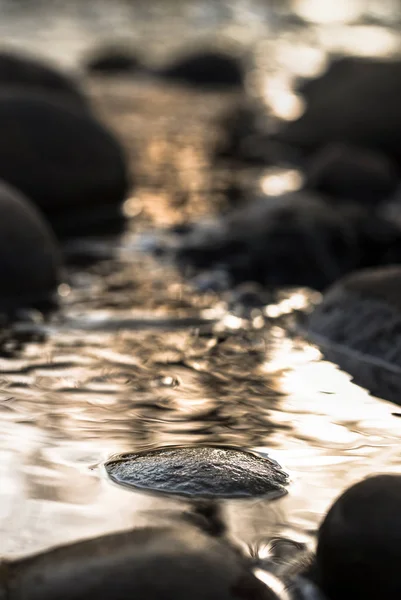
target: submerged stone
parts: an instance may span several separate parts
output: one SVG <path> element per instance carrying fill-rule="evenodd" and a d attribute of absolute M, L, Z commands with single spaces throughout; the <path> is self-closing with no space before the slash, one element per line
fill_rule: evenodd
<path fill-rule="evenodd" d="M 310 337 L 322 347 L 327 358 L 336 362 L 353 376 L 355 381 L 376 395 L 401 404 L 401 265 L 381 268 L 364 270 L 350 275 L 341 280 L 327 291 L 321 304 L 315 308 L 308 321 L 308 330 Z"/>
<path fill-rule="evenodd" d="M 380 598 L 396 599 L 401 597 L 401 576 L 399 566 L 399 550 L 401 543 L 401 475 L 378 475 L 360 482 L 350 488 L 336 500 L 323 521 L 318 534 L 318 543 L 314 568 L 314 578 L 330 600 L 353 600 L 358 597 L 367 600 L 376 600 Z"/>
<path fill-rule="evenodd" d="M 242 497 L 265 496 L 277 497 L 286 493 L 285 486 L 288 482 L 288 477 L 276 462 L 246 451 L 229 448 L 228 447 L 186 447 L 166 448 L 145 453 L 129 454 L 106 463 L 107 473 L 114 482 L 135 488 L 194 497 Z"/>
<path fill-rule="evenodd" d="M 93 117 L 74 110 L 48 97 L 22 92 L 12 92 L 8 94 L 0 94 L 0 127 L 4 135 L 0 146 L 0 177 L 19 189 L 37 205 L 61 229 L 69 225 L 74 233 L 73 210 L 84 211 L 91 207 L 94 220 L 112 207 L 119 206 L 124 199 L 129 181 L 123 150 L 113 134 Z"/>
<path fill-rule="evenodd" d="M 59 250 L 51 230 L 35 206 L 18 191 L 0 181 L 0 277 L 1 281 L 0 308 L 9 311 L 19 308 L 44 307 L 53 303 L 60 280 L 61 261 Z"/>
<path fill-rule="evenodd" d="M 12 88 L 19 88 L 21 92 L 26 91 L 33 91 L 40 92 L 51 97 L 54 96 L 59 97 L 76 108 L 88 110 L 88 102 L 83 93 L 77 84 L 72 78 L 60 71 L 49 63 L 30 56 L 4 51 L 0 51 L 0 90 Z"/>
<path fill-rule="evenodd" d="M 245 77 L 241 61 L 229 53 L 212 50 L 205 50 L 178 57 L 168 65 L 158 70 L 155 74 L 165 79 L 192 87 L 217 90 L 222 89 L 239 88 L 243 86 Z"/>
<path fill-rule="evenodd" d="M 207 535 L 198 529 L 181 524 L 180 526 L 150 527 L 102 537 L 57 548 L 33 557 L 3 564 L 0 586 L 0 595 L 7 590 L 7 600 L 185 600 L 278 600 L 278 596 L 253 575 L 249 559 L 242 556 L 238 550 L 226 542 Z"/>

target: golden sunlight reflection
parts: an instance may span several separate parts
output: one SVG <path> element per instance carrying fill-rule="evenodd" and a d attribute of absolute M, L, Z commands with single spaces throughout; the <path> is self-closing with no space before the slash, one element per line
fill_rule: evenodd
<path fill-rule="evenodd" d="M 304 77 L 311 77 L 315 76 L 324 70 L 327 62 L 326 54 L 322 48 L 314 47 L 298 43 L 294 39 L 279 41 L 275 53 L 275 57 L 279 65 L 292 73 Z"/>
<path fill-rule="evenodd" d="M 339 22 L 349 22 L 358 18 L 362 13 L 364 9 L 364 2 L 360 0 L 294 0 L 293 5 L 293 10 L 300 16 L 308 21 L 321 24 Z"/>
<path fill-rule="evenodd" d="M 291 600 L 291 597 L 286 588 L 284 584 L 279 579 L 275 577 L 270 573 L 259 568 L 254 570 L 255 576 L 272 590 L 283 600 Z"/>
<path fill-rule="evenodd" d="M 283 87 L 277 87 L 270 81 L 266 83 L 264 93 L 265 100 L 273 114 L 277 117 L 289 121 L 298 119 L 303 113 L 305 109 L 305 104 L 301 96 L 297 95 L 292 91 Z"/>
<path fill-rule="evenodd" d="M 385 57 L 391 55 L 399 50 L 400 46 L 400 40 L 398 32 L 393 32 L 378 26 L 364 26 L 343 27 L 336 27 L 332 29 L 323 29 L 318 33 L 320 42 L 325 48 L 331 51 L 340 51 L 354 55 L 367 56 L 378 56 Z"/>
<path fill-rule="evenodd" d="M 322 295 L 318 292 L 313 292 L 310 290 L 304 290 L 300 289 L 290 294 L 290 296 L 284 298 L 280 301 L 274 304 L 270 304 L 266 306 L 264 311 L 266 315 L 271 318 L 276 318 L 283 315 L 292 313 L 296 310 L 301 310 L 306 309 L 320 302 Z"/>
<path fill-rule="evenodd" d="M 136 216 L 141 213 L 142 208 L 140 203 L 137 197 L 136 196 L 132 196 L 125 201 L 123 205 L 123 213 L 127 218 L 131 218 Z"/>
<path fill-rule="evenodd" d="M 192 510 L 189 501 L 137 492 L 111 484 L 105 475 L 104 461 L 119 453 L 141 452 L 174 445 L 220 444 L 262 451 L 278 461 L 290 476 L 289 495 L 270 504 L 264 498 L 220 503 L 229 534 L 245 544 L 282 535 L 310 543 L 325 510 L 344 488 L 372 472 L 399 471 L 401 426 L 400 408 L 371 396 L 325 357 L 318 347 L 293 334 L 297 310 L 308 312 L 322 296 L 307 289 L 282 290 L 271 296 L 246 319 L 230 313 L 232 295 L 197 292 L 184 274 L 168 262 L 138 251 L 140 235 L 175 223 L 182 227 L 231 208 L 231 183 L 249 182 L 267 195 L 279 195 L 302 187 L 301 173 L 294 169 L 251 169 L 245 173 L 218 165 L 214 155 L 221 119 L 235 100 L 230 94 L 205 94 L 134 77 L 129 81 L 93 81 L 87 86 L 96 111 L 124 144 L 136 187 L 124 205 L 130 231 L 119 240 L 100 239 L 99 245 L 107 258 L 84 266 L 68 266 L 71 284 L 58 287 L 63 301 L 62 318 L 40 326 L 33 339 L 17 338 L 11 351 L 6 343 L 0 356 L 0 535 L 3 556 L 19 556 L 83 538 L 155 523 Z M 304 103 L 292 91 L 295 76 L 311 76 L 323 67 L 326 52 L 344 45 L 353 52 L 385 53 L 395 47 L 393 34 L 378 27 L 345 27 L 339 22 L 356 18 L 359 4 L 350 0 L 298 0 L 296 9 L 315 23 L 302 31 L 293 20 L 289 32 L 274 31 L 275 23 L 269 24 L 255 72 L 259 79 L 257 101 L 263 96 L 275 115 L 290 120 L 302 113 Z M 178 46 L 184 41 L 167 26 L 164 37 Z M 244 3 L 244 26 L 250 4 Z M 263 15 L 268 3 L 259 1 Z"/>
<path fill-rule="evenodd" d="M 303 177 L 300 171 L 293 169 L 285 169 L 275 168 L 270 170 L 270 172 L 262 178 L 261 183 L 262 191 L 267 195 L 271 195 L 275 196 L 284 194 L 291 191 L 295 191 L 301 188 L 303 183 Z"/>
<path fill-rule="evenodd" d="M 63 283 L 58 286 L 58 294 L 63 298 L 68 297 L 71 292 L 71 288 L 68 284 L 64 283 Z"/>

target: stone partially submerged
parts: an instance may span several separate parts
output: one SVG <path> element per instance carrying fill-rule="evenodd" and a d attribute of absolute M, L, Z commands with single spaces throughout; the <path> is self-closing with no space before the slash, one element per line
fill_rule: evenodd
<path fill-rule="evenodd" d="M 89 107 L 88 101 L 77 83 L 72 78 L 49 63 L 29 55 L 18 54 L 10 51 L 0 50 L 0 91 L 14 88 L 21 91 L 34 92 L 39 92 L 49 97 L 61 98 L 65 102 L 77 109 L 88 111 Z"/>
<path fill-rule="evenodd" d="M 0 304 L 0 310 L 13 311 L 19 308 L 41 307 L 54 303 L 58 286 L 61 280 L 61 258 L 54 235 L 40 213 L 33 204 L 18 191 L 0 181 L 0 277 L 1 281 Z"/>
<path fill-rule="evenodd" d="M 399 567 L 399 550 L 401 542 L 401 519 L 400 515 L 401 491 L 401 477 L 397 475 L 378 475 L 361 481 L 347 490 L 336 500 L 323 521 L 319 531 L 316 560 L 311 572 L 313 578 L 330 600 L 353 600 L 358 597 L 367 600 L 375 600 L 379 598 L 394 599 L 401 597 L 401 577 Z"/>
<path fill-rule="evenodd" d="M 13 91 L 0 94 L 0 125 L 3 135 L 0 145 L 0 177 L 20 190 L 45 213 L 57 232 L 67 230 L 75 234 L 80 225 L 80 214 L 89 210 L 93 221 L 105 219 L 108 213 L 119 207 L 125 198 L 129 183 L 129 178 L 123 149 L 112 133 L 92 116 L 76 110 L 51 98 L 34 93 Z"/>
<path fill-rule="evenodd" d="M 374 269 L 369 269 L 354 273 L 341 280 L 326 292 L 321 304 L 315 308 L 308 320 L 308 335 L 323 348 L 325 356 L 350 373 L 357 383 L 368 389 L 374 394 L 401 404 L 401 267 L 396 266 Z"/>
<path fill-rule="evenodd" d="M 361 57 L 346 57 L 334 61 L 324 75 L 304 85 L 301 89 L 306 101 L 306 110 L 300 118 L 285 125 L 277 136 L 281 141 L 301 148 L 307 152 L 314 151 L 326 144 L 334 142 L 344 142 L 379 151 L 390 157 L 401 167 L 401 149 L 399 133 L 401 129 L 401 113 L 399 109 L 399 100 L 401 96 L 401 61 Z"/>
<path fill-rule="evenodd" d="M 246 451 L 231 448 L 207 447 L 188 447 L 166 448 L 145 453 L 129 454 L 106 463 L 107 473 L 114 482 L 135 488 L 193 497 L 243 497 L 264 496 L 277 497 L 287 493 L 285 488 L 289 478 L 275 461 Z"/>
<path fill-rule="evenodd" d="M 240 60 L 230 53 L 211 49 L 192 51 L 186 55 L 178 56 L 168 64 L 155 71 L 155 74 L 166 80 L 197 89 L 212 90 L 239 89 L 244 86 L 245 77 L 245 73 Z"/>
<path fill-rule="evenodd" d="M 234 284 L 255 281 L 267 286 L 307 286 L 318 290 L 323 289 L 348 272 L 361 265 L 361 241 L 357 221 L 328 203 L 307 193 L 298 192 L 275 197 L 262 198 L 245 207 L 233 211 L 210 225 L 197 225 L 188 234 L 178 237 L 177 260 L 184 267 L 189 266 L 199 271 L 219 268 L 227 273 Z"/>
<path fill-rule="evenodd" d="M 150 527 L 102 537 L 57 548 L 36 556 L 14 562 L 5 562 L 1 565 L 0 598 L 10 600 L 187 600 L 277 600 L 278 596 L 252 574 L 250 560 L 243 557 L 237 549 L 222 540 L 207 535 L 198 529 L 182 524 L 178 526 Z"/>

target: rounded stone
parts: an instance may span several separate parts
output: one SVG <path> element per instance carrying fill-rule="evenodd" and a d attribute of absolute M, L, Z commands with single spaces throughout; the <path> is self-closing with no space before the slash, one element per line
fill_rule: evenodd
<path fill-rule="evenodd" d="M 74 110 L 52 99 L 34 94 L 12 92 L 8 94 L 0 94 L 0 125 L 3 135 L 0 145 L 0 177 L 22 191 L 28 197 L 53 221 L 62 212 L 67 213 L 70 209 L 83 210 L 92 206 L 94 216 L 111 206 L 122 203 L 128 187 L 129 181 L 123 150 L 113 134 L 91 116 Z"/>
<path fill-rule="evenodd" d="M 192 87 L 199 88 L 220 90 L 221 89 L 239 88 L 243 86 L 245 77 L 241 61 L 231 54 L 219 51 L 211 50 L 205 50 L 203 51 L 195 51 L 185 56 L 179 56 L 169 64 L 161 68 L 154 73 L 160 77 Z"/>
<path fill-rule="evenodd" d="M 401 266 L 391 266 L 382 268 L 362 270 L 345 277 L 327 291 L 321 304 L 317 306 L 308 319 L 308 328 L 309 336 L 322 347 L 327 358 L 337 363 L 354 377 L 355 381 L 376 395 L 400 403 L 401 401 Z"/>
<path fill-rule="evenodd" d="M 158 492 L 194 497 L 221 497 L 234 498 L 262 496 L 278 497 L 286 493 L 285 487 L 288 482 L 288 477 L 276 462 L 252 453 L 231 448 L 205 446 L 207 447 L 178 447 L 161 449 L 145 453 L 130 454 L 106 462 L 106 469 L 109 476 L 114 482 L 135 488 Z"/>
<path fill-rule="evenodd" d="M 319 585 L 331 600 L 350 600 L 356 598 L 367 600 L 376 600 L 380 598 L 401 598 L 401 577 L 399 565 L 399 551 L 401 544 L 401 477 L 397 475 L 378 475 L 362 481 L 351 487 L 335 501 L 320 527 L 316 557 L 315 576 Z"/>
<path fill-rule="evenodd" d="M 347 144 L 334 143 L 326 146 L 313 157 L 308 165 L 306 186 L 339 200 L 354 200 L 361 203 L 364 207 L 374 206 L 390 197 L 396 190 L 398 183 L 397 170 L 390 160 L 379 152 L 372 151 Z"/>
<path fill-rule="evenodd" d="M 98 76 L 114 76 L 137 73 L 143 69 L 142 65 L 136 55 L 123 47 L 113 46 L 101 48 L 85 60 L 85 70 L 91 74 Z"/>
<path fill-rule="evenodd" d="M 183 525 L 176 527 L 150 527 L 106 536 L 54 549 L 40 555 L 5 565 L 3 581 L 7 587 L 7 598 L 14 600 L 125 600 L 129 599 L 164 600 L 264 600 L 278 600 L 278 596 L 253 575 L 248 560 L 237 550 L 226 542 L 206 535 L 196 528 Z"/>
<path fill-rule="evenodd" d="M 23 91 L 32 91 L 41 92 L 46 95 L 52 95 L 59 96 L 74 107 L 87 110 L 88 108 L 88 102 L 78 85 L 72 78 L 60 71 L 49 63 L 30 56 L 12 53 L 13 52 L 0 51 L 0 90 L 12 88 L 19 88 Z"/>
<path fill-rule="evenodd" d="M 46 306 L 54 301 L 60 278 L 61 261 L 59 251 L 52 232 L 40 213 L 21 193 L 0 181 L 0 278 L 2 283 L 0 297 L 0 309 L 13 310 L 18 308 L 39 307 Z"/>
<path fill-rule="evenodd" d="M 382 152 L 393 159 L 399 167 L 401 163 L 401 151 L 399 141 L 399 133 L 401 125 L 401 114 L 399 110 L 399 100 L 401 92 L 401 61 L 364 57 L 346 57 L 333 61 L 325 74 L 315 80 L 305 84 L 301 90 L 306 99 L 306 110 L 299 119 L 284 124 L 277 137 L 282 141 L 299 147 L 308 152 L 313 151 L 328 143 L 335 142 L 346 142 Z"/>
<path fill-rule="evenodd" d="M 177 259 L 185 268 L 189 265 L 197 269 L 206 269 L 219 266 L 225 268 L 234 283 L 254 281 L 270 286 L 307 286 L 318 290 L 323 289 L 348 272 L 358 267 L 361 260 L 360 237 L 356 221 L 326 202 L 309 194 L 298 192 L 275 197 L 266 197 L 234 211 L 219 220 L 212 226 L 199 226 L 181 239 L 177 252 Z"/>

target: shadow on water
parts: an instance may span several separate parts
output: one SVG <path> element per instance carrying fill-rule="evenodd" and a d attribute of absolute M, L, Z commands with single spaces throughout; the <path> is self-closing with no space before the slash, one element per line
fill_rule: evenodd
<path fill-rule="evenodd" d="M 217 135 L 216 119 L 235 98 L 231 95 L 203 95 L 150 82 L 114 81 L 112 86 L 95 80 L 87 84 L 98 109 L 123 139 L 136 175 L 136 188 L 124 207 L 130 230 L 120 238 L 95 240 L 78 252 L 90 254 L 84 266 L 69 265 L 69 283 L 61 287 L 62 312 L 43 323 L 38 315 L 2 331 L 0 362 L 0 533 L 4 556 L 23 555 L 66 542 L 146 524 L 190 509 L 188 500 L 127 490 L 108 481 L 103 463 L 116 454 L 153 450 L 170 446 L 223 445 L 262 452 L 277 460 L 290 475 L 289 494 L 272 503 L 260 498 L 221 501 L 221 509 L 229 534 L 253 551 L 265 547 L 273 538 L 282 537 L 311 545 L 319 518 L 342 489 L 374 471 L 398 471 L 401 457 L 398 443 L 401 427 L 393 406 L 369 395 L 332 364 L 324 360 L 315 346 L 287 333 L 294 309 L 314 303 L 315 293 L 305 290 L 283 293 L 281 298 L 243 318 L 231 313 L 223 295 L 196 292 L 169 264 L 154 261 L 139 251 L 141 233 L 162 226 L 174 226 L 228 209 L 229 167 L 215 167 L 209 150 Z M 299 62 L 294 63 L 292 28 L 280 43 L 275 32 L 261 44 L 259 76 L 266 67 L 263 57 L 275 48 L 275 70 L 287 68 L 290 80 L 303 61 L 318 68 L 329 46 L 333 49 L 333 29 L 320 29 L 320 44 L 315 23 L 297 40 Z M 94 38 L 83 16 L 67 21 L 75 55 Z M 265 92 L 268 103 L 282 113 L 296 107 L 286 83 Z M 262 168 L 244 171 L 254 188 L 277 191 L 278 175 Z M 265 37 L 269 27 L 260 32 L 260 21 L 255 17 L 250 28 L 252 35 Z M 391 45 L 392 34 L 389 26 L 377 40 L 379 46 Z M 33 40 L 33 48 L 53 47 L 51 37 Z M 308 16 L 305 2 L 296 2 L 301 14 Z M 351 33 L 344 28 L 342 40 L 346 48 Z M 238 8 L 237 20 L 239 29 L 245 24 Z M 68 34 L 57 51 L 66 52 Z M 265 3 L 255 2 L 256 17 Z M 258 84 L 259 93 L 265 86 L 263 77 Z M 125 21 L 117 11 L 115 21 Z M 362 50 L 366 40 L 360 31 Z"/>

